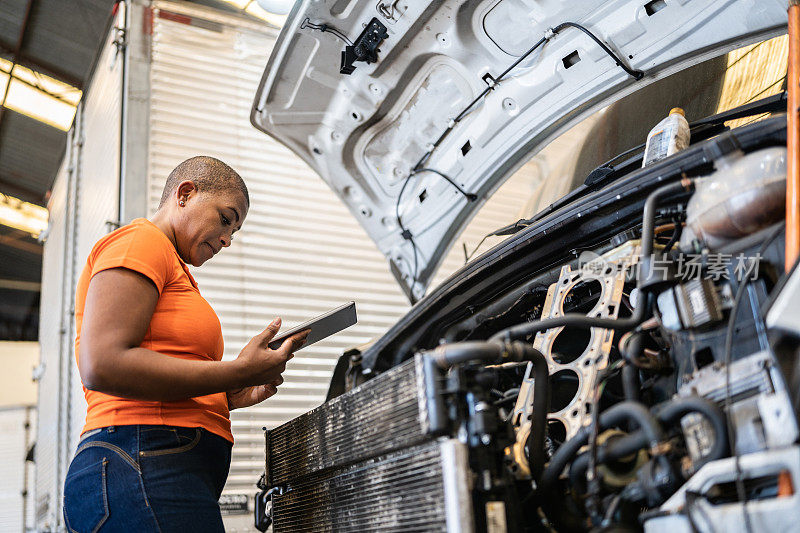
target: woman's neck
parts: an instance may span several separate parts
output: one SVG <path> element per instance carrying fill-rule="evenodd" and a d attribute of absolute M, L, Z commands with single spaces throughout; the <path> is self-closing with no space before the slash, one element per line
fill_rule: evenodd
<path fill-rule="evenodd" d="M 177 243 L 173 226 L 169 215 L 163 207 L 157 211 L 149 220 L 165 234 L 177 251 Z"/>

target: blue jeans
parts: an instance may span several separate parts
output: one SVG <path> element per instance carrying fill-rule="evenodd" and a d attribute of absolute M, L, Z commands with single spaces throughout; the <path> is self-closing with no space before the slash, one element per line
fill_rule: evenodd
<path fill-rule="evenodd" d="M 87 432 L 79 444 L 66 476 L 64 491 L 64 518 L 67 531 L 85 533 L 102 531 L 147 532 L 224 532 L 218 501 L 228 475 L 232 446 L 230 442 L 204 429 L 151 425 L 108 426 Z"/>

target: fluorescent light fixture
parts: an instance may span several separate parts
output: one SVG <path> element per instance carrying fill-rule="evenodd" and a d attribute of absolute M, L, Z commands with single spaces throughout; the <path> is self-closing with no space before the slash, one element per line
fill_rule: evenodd
<path fill-rule="evenodd" d="M 11 83 L 5 103 L 5 107 L 50 125 L 63 131 L 67 131 L 71 127 L 76 111 L 76 107 L 82 96 L 82 92 L 78 89 L 69 85 L 20 65 L 13 65 L 10 61 L 0 58 L 0 95 L 4 94 L 10 78 Z"/>
<path fill-rule="evenodd" d="M 46 208 L 32 204 L 10 196 L 0 193 L 0 224 L 21 230 L 32 235 L 33 237 L 37 237 L 48 227 L 48 211 Z"/>

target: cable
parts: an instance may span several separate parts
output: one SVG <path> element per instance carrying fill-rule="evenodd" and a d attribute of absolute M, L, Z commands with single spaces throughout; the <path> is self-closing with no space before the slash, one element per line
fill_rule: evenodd
<path fill-rule="evenodd" d="M 642 71 L 631 69 L 606 45 L 585 27 L 573 22 L 564 22 L 553 28 L 547 30 L 542 38 L 507 68 L 496 78 L 488 74 L 484 78 L 489 85 L 482 91 L 451 121 L 446 129 L 414 166 L 406 180 L 397 199 L 396 210 L 396 216 L 403 238 L 410 241 L 413 249 L 415 265 L 409 291 L 411 300 L 415 301 L 413 294 L 413 287 L 417 281 L 418 269 L 417 248 L 412 236 L 402 223 L 399 214 L 400 198 L 410 178 L 417 173 L 426 171 L 435 173 L 443 177 L 461 192 L 470 202 L 478 198 L 465 192 L 448 177 L 442 173 L 433 169 L 422 167 L 430 158 L 435 150 L 445 139 L 458 123 L 470 113 L 472 108 L 478 103 L 502 81 L 514 69 L 537 49 L 561 31 L 569 27 L 580 30 L 587 35 L 627 73 L 637 80 L 641 79 L 644 75 Z M 317 25 L 312 23 L 307 17 L 302 23 L 300 28 L 307 27 L 319 31 L 332 33 L 352 46 L 351 42 L 338 30 L 326 24 Z"/>
<path fill-rule="evenodd" d="M 737 289 L 729 317 L 725 341 L 724 361 L 725 365 L 725 409 L 728 420 L 727 429 L 730 446 L 733 453 L 736 476 L 735 481 L 738 499 L 742 503 L 745 527 L 747 533 L 752 533 L 752 526 L 749 514 L 747 510 L 747 501 L 740 462 L 740 457 L 731 413 L 732 399 L 730 377 L 730 370 L 732 355 L 732 346 L 736 318 L 746 288 L 756 265 L 756 259 L 747 268 Z M 783 231 L 785 223 L 778 226 L 765 240 L 757 252 L 757 258 L 761 256 L 772 241 Z"/>
<path fill-rule="evenodd" d="M 418 254 L 416 244 L 410 231 L 403 225 L 399 210 L 403 194 L 411 178 L 416 175 L 423 172 L 429 172 L 438 175 L 450 184 L 470 202 L 476 201 L 478 197 L 472 193 L 468 193 L 445 174 L 437 170 L 430 168 L 419 168 L 411 171 L 404 181 L 396 201 L 395 212 L 397 223 L 401 230 L 401 234 L 405 240 L 409 240 L 412 246 L 414 258 L 414 264 L 413 275 L 409 287 L 409 291 L 410 297 L 415 304 L 416 299 L 413 294 L 413 288 L 416 283 L 418 274 Z"/>
<path fill-rule="evenodd" d="M 342 32 L 336 28 L 326 23 L 319 24 L 311 23 L 309 18 L 305 18 L 300 25 L 300 29 L 308 28 L 325 33 L 326 32 L 332 34 L 350 46 L 353 46 L 353 42 Z"/>
<path fill-rule="evenodd" d="M 501 82 L 505 79 L 508 74 L 540 47 L 561 31 L 567 28 L 575 28 L 586 34 L 628 74 L 638 81 L 645 75 L 642 71 L 630 68 L 604 43 L 585 27 L 573 22 L 564 22 L 546 31 L 545 35 L 500 74 L 497 78 L 487 74 L 484 78 L 488 85 L 451 121 L 447 128 L 432 146 L 415 165 L 414 169 L 418 169 L 428 161 L 434 151 L 454 128 L 461 121 L 472 111 L 473 107 L 477 104 Z"/>
<path fill-rule="evenodd" d="M 450 178 L 441 172 L 437 170 L 430 168 L 420 168 L 412 172 L 412 175 L 418 174 L 424 172 L 430 172 L 438 175 L 444 179 L 449 183 L 459 192 L 466 197 L 468 201 L 473 201 L 477 200 L 477 195 L 470 193 L 466 192 Z"/>
<path fill-rule="evenodd" d="M 630 68 L 606 45 L 601 41 L 591 32 L 586 28 L 578 24 L 570 22 L 564 22 L 556 27 L 552 32 L 557 33 L 561 30 L 567 27 L 571 27 L 580 30 L 591 38 L 599 46 L 627 73 L 636 80 L 640 80 L 644 75 L 642 71 Z"/>
<path fill-rule="evenodd" d="M 412 303 L 416 303 L 416 298 L 413 293 L 414 285 L 416 284 L 418 272 L 418 254 L 416 244 L 411 233 L 403 224 L 399 212 L 399 208 L 402 196 L 411 178 L 414 174 L 412 172 L 405 180 L 398 195 L 395 209 L 396 219 L 399 227 L 400 227 L 403 238 L 410 241 L 413 251 L 414 265 L 413 274 L 409 284 L 409 297 Z"/>

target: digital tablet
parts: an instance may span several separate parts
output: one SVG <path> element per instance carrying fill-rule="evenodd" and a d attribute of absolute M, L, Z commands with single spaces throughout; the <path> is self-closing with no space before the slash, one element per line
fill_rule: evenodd
<path fill-rule="evenodd" d="M 309 329 L 310 331 L 305 343 L 301 349 L 313 344 L 349 327 L 356 323 L 357 319 L 355 302 L 350 302 L 299 325 L 281 333 L 270 341 L 268 345 L 270 349 L 277 349 L 286 338 L 305 330 Z"/>

